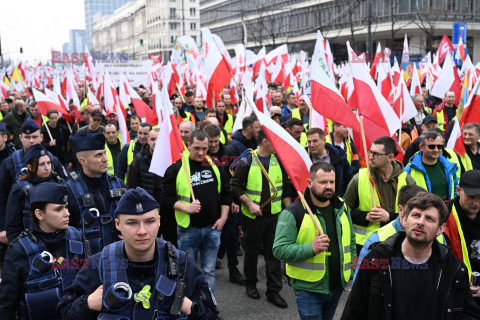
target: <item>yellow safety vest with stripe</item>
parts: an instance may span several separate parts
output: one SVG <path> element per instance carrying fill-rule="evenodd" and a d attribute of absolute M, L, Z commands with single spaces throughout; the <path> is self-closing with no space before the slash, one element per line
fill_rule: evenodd
<path fill-rule="evenodd" d="M 457 177 L 460 178 L 461 174 L 461 167 L 459 159 L 457 155 L 453 150 L 445 148 L 444 150 L 450 155 L 450 159 L 446 159 L 457 164 Z"/>
<path fill-rule="evenodd" d="M 176 182 L 176 188 L 177 200 L 183 203 L 187 204 L 191 204 L 191 195 L 190 188 L 188 183 L 187 172 L 191 177 L 189 161 L 187 157 L 182 157 L 182 165 L 177 175 Z M 190 215 L 182 211 L 175 210 L 175 216 L 177 224 L 184 228 L 188 228 L 190 224 Z M 209 156 L 205 156 L 205 158 L 214 171 L 217 181 L 217 191 L 219 195 L 221 191 L 221 179 L 220 172 L 218 168 L 214 163 Z"/>
<path fill-rule="evenodd" d="M 465 239 L 461 225 L 455 206 L 453 203 L 451 213 L 454 217 L 458 232 L 459 237 L 460 239 L 462 254 L 462 259 L 467 268 L 469 276 L 469 279 L 471 279 L 472 268 L 471 265 Z"/>
<path fill-rule="evenodd" d="M 308 132 L 308 124 L 309 123 L 305 124 L 304 125 L 305 132 L 302 132 L 300 139 L 300 144 L 304 147 L 306 147 L 307 143 L 307 137 L 306 132 Z M 296 108 L 292 110 L 292 115 L 291 113 L 292 118 L 296 118 L 302 121 L 303 123 L 303 120 L 300 114 L 300 109 L 298 108 Z"/>
<path fill-rule="evenodd" d="M 324 251 L 302 262 L 286 262 L 286 274 L 292 278 L 310 282 L 315 282 L 321 280 L 325 274 L 325 269 L 326 255 L 330 254 Z M 348 282 L 351 276 L 351 271 L 352 263 L 350 247 L 351 247 L 351 233 L 349 221 L 346 212 L 346 206 L 340 218 L 340 222 L 342 230 L 342 235 L 340 247 L 341 256 L 342 274 L 346 283 Z M 312 219 L 308 214 L 305 214 L 296 240 L 298 244 L 312 243 L 317 235 L 317 231 Z M 319 225 L 321 225 L 317 215 L 313 215 Z"/>
<path fill-rule="evenodd" d="M 82 102 L 81 103 L 80 108 L 82 108 L 88 105 L 89 100 L 87 99 L 89 98 L 84 98 Z"/>
<path fill-rule="evenodd" d="M 127 151 L 127 165 L 130 165 L 133 160 L 134 156 L 134 152 L 136 141 L 131 141 L 129 145 L 129 147 Z"/>
<path fill-rule="evenodd" d="M 361 168 L 358 174 L 358 187 L 359 203 L 358 210 L 363 211 L 370 211 L 373 207 L 373 200 L 371 196 L 370 185 L 370 181 L 368 171 L 369 170 L 365 168 Z M 380 227 L 380 222 L 370 222 L 367 227 L 354 224 L 354 228 L 356 236 L 356 243 L 363 246 L 365 242 L 368 238 L 371 233 L 378 230 Z M 401 188 L 407 184 L 406 178 L 408 173 L 402 172 L 398 177 L 397 187 L 395 201 L 395 212 L 398 212 L 398 195 Z M 379 195 L 374 187 L 375 203 L 378 205 L 380 205 Z"/>
<path fill-rule="evenodd" d="M 437 112 L 436 115 L 438 126 L 438 128 L 444 131 L 445 121 L 444 114 L 444 110 L 441 110 Z"/>
<path fill-rule="evenodd" d="M 397 233 L 397 231 L 393 225 L 394 221 L 393 221 L 388 224 L 380 228 L 377 232 L 379 239 L 380 242 L 382 242 L 386 240 L 388 238 L 396 233 Z M 443 236 L 441 235 L 437 237 L 437 240 L 439 243 L 446 244 Z"/>
<path fill-rule="evenodd" d="M 257 205 L 261 205 L 260 201 L 261 201 L 263 173 L 259 164 L 252 155 L 252 162 L 249 169 L 248 178 L 245 191 L 245 195 Z M 277 158 L 272 154 L 270 157 L 268 172 L 269 177 L 273 182 L 277 190 L 277 195 L 271 202 L 271 214 L 278 214 L 282 209 L 283 180 L 281 167 Z M 242 203 L 241 206 L 242 213 L 246 216 L 252 219 L 256 219 L 256 216 L 252 215 L 246 205 Z M 274 192 L 273 188 L 270 188 L 270 195 L 273 196 Z M 257 156 L 257 150 L 253 151 Z"/>
<path fill-rule="evenodd" d="M 345 149 L 345 151 L 349 165 L 351 165 L 353 152 L 352 153 L 351 140 L 349 139 L 344 139 Z M 330 134 L 327 134 L 326 137 L 326 142 L 333 145 L 335 144 L 332 141 Z"/>
<path fill-rule="evenodd" d="M 108 143 L 105 143 L 106 154 L 108 159 L 108 170 L 107 172 L 113 175 L 114 175 L 114 168 L 113 157 L 111 152 L 108 146 Z M 120 144 L 121 146 L 121 142 L 119 142 Z M 130 164 L 131 160 L 130 162 L 127 164 Z M 125 180 L 126 182 L 126 177 Z"/>
<path fill-rule="evenodd" d="M 231 132 L 232 134 L 233 126 L 233 119 L 232 115 L 231 115 L 227 113 L 227 121 L 225 122 L 224 129 L 227 133 L 228 138 L 230 138 Z"/>
<path fill-rule="evenodd" d="M 469 171 L 473 169 L 473 165 L 471 160 L 467 153 L 465 152 L 461 157 L 460 155 L 460 159 L 464 169 L 466 170 L 464 171 Z"/>
<path fill-rule="evenodd" d="M 430 192 L 432 191 L 427 186 L 427 185 L 424 173 L 421 171 L 412 167 L 410 173 L 411 177 L 415 180 L 416 184 L 421 187 Z M 448 199 L 453 199 L 455 196 L 455 186 L 451 186 L 450 194 Z M 452 182 L 453 180 L 453 176 L 452 178 Z"/>

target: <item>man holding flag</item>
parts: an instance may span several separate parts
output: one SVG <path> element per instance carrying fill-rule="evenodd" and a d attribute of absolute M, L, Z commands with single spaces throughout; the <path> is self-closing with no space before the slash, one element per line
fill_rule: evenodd
<path fill-rule="evenodd" d="M 244 261 L 244 270 L 247 295 L 253 299 L 260 299 L 260 295 L 256 287 L 257 280 L 257 267 L 259 250 L 262 243 L 266 265 L 267 283 L 267 300 L 280 308 L 288 308 L 287 302 L 278 294 L 282 288 L 282 277 L 280 261 L 275 258 L 272 251 L 278 215 L 282 209 L 282 199 L 284 205 L 288 206 L 291 202 L 289 191 L 288 177 L 286 173 L 275 154 L 275 150 L 262 129 L 258 136 L 258 149 L 244 156 L 237 165 L 231 181 L 231 189 L 234 199 L 241 203 L 241 210 L 243 214 L 242 227 L 244 234 L 244 240 L 243 244 L 245 252 Z"/>
<path fill-rule="evenodd" d="M 356 257 L 356 249 L 355 234 L 349 208 L 346 204 L 335 192 L 335 169 L 331 164 L 323 162 L 316 162 L 311 166 L 308 180 L 308 187 L 305 193 L 305 199 L 309 206 L 315 214 L 315 218 L 324 233 L 320 234 L 315 228 L 315 224 L 300 200 L 296 201 L 281 212 L 278 220 L 273 251 L 277 259 L 286 261 L 286 272 L 290 279 L 290 283 L 295 292 L 297 306 L 301 319 L 333 319 L 340 297 L 351 276 L 352 257 Z"/>

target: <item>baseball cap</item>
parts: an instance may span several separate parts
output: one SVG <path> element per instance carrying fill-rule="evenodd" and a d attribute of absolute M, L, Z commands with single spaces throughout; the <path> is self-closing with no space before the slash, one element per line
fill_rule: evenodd
<path fill-rule="evenodd" d="M 480 170 L 469 170 L 471 171 L 467 171 L 461 176 L 459 185 L 469 197 L 470 196 L 480 195 Z"/>
<path fill-rule="evenodd" d="M 428 116 L 427 116 L 423 119 L 422 124 L 424 125 L 428 123 L 434 121 L 432 122 L 438 123 L 437 119 L 435 119 L 437 118 L 431 115 L 430 115 Z"/>
<path fill-rule="evenodd" d="M 103 120 L 103 116 L 101 112 L 98 110 L 93 110 L 90 114 L 91 117 L 95 120 Z"/>

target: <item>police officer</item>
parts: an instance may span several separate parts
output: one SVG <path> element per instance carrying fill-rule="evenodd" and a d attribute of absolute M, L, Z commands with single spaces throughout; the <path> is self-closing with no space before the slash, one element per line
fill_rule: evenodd
<path fill-rule="evenodd" d="M 15 319 L 15 314 L 22 315 L 24 319 L 61 319 L 56 310 L 56 306 L 63 290 L 71 284 L 78 270 L 83 262 L 83 250 L 80 233 L 74 228 L 69 226 L 69 212 L 67 208 L 68 191 L 64 185 L 53 182 L 46 182 L 41 185 L 33 186 L 30 192 L 30 206 L 31 228 L 15 239 L 8 249 L 5 260 L 4 276 L 0 288 L 0 319 Z"/>
<path fill-rule="evenodd" d="M 217 311 L 215 300 L 210 292 L 208 284 L 196 264 L 193 258 L 157 237 L 160 223 L 159 204 L 143 189 L 139 188 L 128 190 L 120 200 L 116 212 L 116 226 L 123 236 L 124 240 L 112 244 L 104 248 L 102 252 L 91 257 L 86 269 L 79 272 L 73 284 L 64 294 L 58 307 L 64 320 L 79 319 L 126 319 L 188 319 L 217 319 Z M 182 295 L 181 288 L 185 289 Z"/>
<path fill-rule="evenodd" d="M 19 174 L 19 179 L 14 183 L 9 196 L 6 209 L 5 220 L 5 226 L 7 233 L 7 237 L 9 242 L 13 241 L 23 230 L 30 227 L 29 220 L 29 194 L 31 187 L 49 181 L 53 181 L 59 183 L 63 181 L 56 173 L 52 171 L 51 159 L 46 150 L 41 144 L 37 144 L 28 149 L 25 153 L 24 159 L 28 167 Z"/>
<path fill-rule="evenodd" d="M 85 132 L 77 134 L 70 139 L 70 143 L 75 150 L 78 161 L 82 168 L 79 174 L 73 172 L 70 174 L 71 178 L 67 183 L 69 194 L 70 211 L 72 216 L 72 221 L 80 221 L 79 227 L 89 241 L 91 248 L 92 254 L 100 251 L 106 245 L 118 240 L 118 234 L 114 226 L 115 212 L 119 199 L 126 190 L 126 187 L 123 182 L 113 175 L 107 173 L 108 167 L 108 158 L 106 154 L 105 143 L 105 137 L 102 133 L 92 132 Z"/>
<path fill-rule="evenodd" d="M 6 158 L 0 167 L 0 241 L 3 239 L 6 243 L 5 218 L 5 210 L 8 197 L 13 184 L 16 181 L 21 169 L 27 166 L 24 157 L 25 152 L 34 145 L 41 143 L 42 139 L 41 128 L 33 119 L 27 119 L 20 128 L 21 133 L 19 135 L 23 148 L 14 152 L 9 158 Z M 52 167 L 59 175 L 63 179 L 67 178 L 66 172 L 59 160 L 48 152 L 52 160 Z"/>

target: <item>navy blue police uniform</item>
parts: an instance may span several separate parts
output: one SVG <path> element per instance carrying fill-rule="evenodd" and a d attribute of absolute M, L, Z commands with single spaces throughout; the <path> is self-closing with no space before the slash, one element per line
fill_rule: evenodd
<path fill-rule="evenodd" d="M 18 174 L 27 166 L 24 157 L 25 153 L 23 149 L 13 151 L 12 155 L 4 160 L 0 167 L 0 231 L 5 231 L 5 213 L 7 201 L 12 187 L 15 182 L 18 178 Z M 31 134 L 42 129 L 33 119 L 27 119 L 20 128 L 20 131 L 25 134 Z M 52 170 L 55 170 L 60 177 L 65 180 L 67 179 L 67 174 L 63 166 L 57 158 L 47 151 L 47 152 L 52 160 Z"/>
<path fill-rule="evenodd" d="M 31 178 L 22 180 L 18 179 L 14 184 L 10 192 L 6 208 L 5 219 L 5 225 L 8 241 L 11 242 L 23 231 L 30 227 L 29 209 L 30 205 L 29 195 L 31 187 L 49 181 L 60 183 L 64 181 L 53 171 L 50 176 L 44 179 Z M 24 157 L 27 164 L 32 160 L 47 155 L 47 150 L 40 144 L 36 144 L 27 150 Z"/>
<path fill-rule="evenodd" d="M 4 149 L 0 150 L 0 166 L 6 158 L 10 157 L 13 152 L 15 151 L 13 147 L 9 146 L 11 145 L 7 143 L 5 143 Z M 0 121 L 0 132 L 5 135 L 9 135 L 8 134 L 5 123 Z"/>
<path fill-rule="evenodd" d="M 123 240 L 107 246 L 99 253 L 90 258 L 86 269 L 79 272 L 76 277 L 72 286 L 65 291 L 58 307 L 64 320 L 113 319 L 217 319 L 218 313 L 216 306 L 216 302 L 202 273 L 191 256 L 187 257 L 186 253 L 178 250 L 169 243 L 156 237 L 154 259 L 146 262 L 132 262 L 127 258 Z M 116 214 L 140 215 L 158 208 L 159 204 L 144 190 L 138 187 L 130 190 L 122 197 L 116 210 Z M 177 286 L 181 288 L 180 279 L 185 283 L 185 296 L 192 301 L 191 314 L 187 317 L 184 313 L 172 314 L 172 304 L 178 292 Z M 89 309 L 87 299 L 101 285 L 103 285 L 103 295 L 102 308 L 100 312 Z M 145 289 L 150 293 L 142 298 L 137 295 L 141 292 L 145 293 Z"/>
<path fill-rule="evenodd" d="M 71 226 L 66 229 L 59 229 L 52 233 L 43 232 L 36 223 L 32 223 L 32 227 L 24 232 L 9 245 L 6 255 L 0 292 L 0 320 L 6 319 L 11 320 L 20 318 L 34 320 L 49 319 L 61 319 L 60 315 L 55 309 L 64 290 L 72 284 L 76 274 L 84 261 L 83 248 L 80 232 Z M 30 194 L 31 203 L 41 202 L 57 204 L 65 204 L 67 200 L 67 188 L 63 185 L 52 182 L 47 182 L 39 186 L 32 187 Z"/>
<path fill-rule="evenodd" d="M 72 172 L 69 179 L 66 183 L 69 191 L 69 211 L 73 217 L 79 217 L 77 226 L 90 242 L 93 255 L 102 250 L 104 246 L 118 240 L 118 232 L 115 227 L 115 212 L 119 199 L 126 191 L 126 187 L 124 183 L 112 174 L 106 172 L 99 177 L 89 177 L 82 169 L 79 174 Z M 103 134 L 94 132 L 80 133 L 70 138 L 70 143 L 76 152 L 105 149 L 105 138 Z"/>

